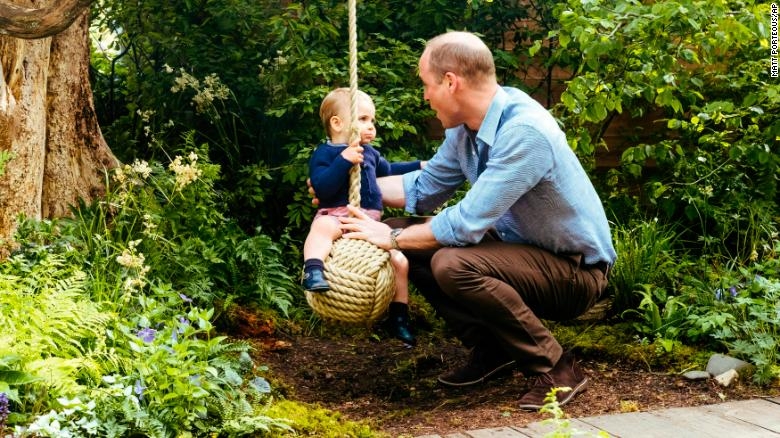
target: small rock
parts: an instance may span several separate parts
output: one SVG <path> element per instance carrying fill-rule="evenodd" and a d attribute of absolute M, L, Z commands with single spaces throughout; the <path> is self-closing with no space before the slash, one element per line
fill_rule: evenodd
<path fill-rule="evenodd" d="M 728 356 L 720 354 L 713 354 L 709 360 L 706 369 L 712 376 L 718 376 L 732 369 L 740 372 L 747 368 L 752 367 L 752 365 L 744 361 Z"/>
<path fill-rule="evenodd" d="M 714 378 L 721 386 L 726 387 L 730 386 L 739 376 L 738 372 L 734 369 L 730 369 L 725 372 L 714 377 Z"/>
<path fill-rule="evenodd" d="M 696 370 L 692 371 L 689 371 L 683 374 L 683 377 L 689 380 L 703 380 L 708 379 L 712 376 L 709 372 L 700 370 Z"/>

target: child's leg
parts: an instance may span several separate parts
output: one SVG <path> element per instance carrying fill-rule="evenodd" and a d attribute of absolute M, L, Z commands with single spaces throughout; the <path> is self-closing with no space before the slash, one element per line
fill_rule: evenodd
<path fill-rule="evenodd" d="M 331 250 L 333 241 L 341 237 L 342 233 L 340 227 L 340 223 L 336 217 L 324 215 L 316 217 L 311 224 L 309 233 L 305 241 L 303 252 L 304 260 L 311 259 L 317 259 L 324 260 L 329 254 Z"/>
<path fill-rule="evenodd" d="M 394 296 L 389 308 L 389 322 L 392 333 L 395 337 L 410 345 L 416 345 L 416 340 L 410 328 L 410 324 L 408 312 L 408 272 L 409 268 L 407 259 L 400 251 L 394 250 L 390 250 L 390 261 L 394 269 L 395 279 L 395 291 Z"/>
<path fill-rule="evenodd" d="M 331 250 L 333 241 L 341 236 L 340 223 L 337 218 L 325 215 L 316 217 L 313 221 L 308 235 L 304 244 L 304 270 L 302 282 L 304 289 L 313 292 L 324 292 L 331 289 L 324 276 L 324 260 L 329 254 Z"/>
<path fill-rule="evenodd" d="M 408 259 L 404 256 L 402 252 L 395 250 L 390 250 L 390 261 L 394 269 L 395 279 L 395 288 L 393 301 L 408 304 L 408 276 L 409 266 Z"/>

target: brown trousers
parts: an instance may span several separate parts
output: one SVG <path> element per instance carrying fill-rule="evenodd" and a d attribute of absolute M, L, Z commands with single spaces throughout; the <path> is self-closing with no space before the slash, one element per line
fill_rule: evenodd
<path fill-rule="evenodd" d="M 410 280 L 444 320 L 457 338 L 467 347 L 499 348 L 515 360 L 522 371 L 533 373 L 547 372 L 557 363 L 562 353 L 562 348 L 541 320 L 559 321 L 573 319 L 588 310 L 598 299 L 607 286 L 607 272 L 603 269 L 581 265 L 581 255 L 560 256 L 534 246 L 502 242 L 487 235 L 480 244 L 464 247 L 449 247 L 426 251 L 403 251 L 410 263 Z M 421 218 L 390 218 L 384 221 L 394 228 L 421 222 Z"/>

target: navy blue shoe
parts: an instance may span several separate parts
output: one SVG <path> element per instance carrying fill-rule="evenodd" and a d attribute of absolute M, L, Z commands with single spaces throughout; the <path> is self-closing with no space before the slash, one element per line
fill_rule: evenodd
<path fill-rule="evenodd" d="M 330 290 L 329 285 L 324 276 L 324 272 L 320 269 L 315 268 L 310 270 L 309 272 L 304 272 L 302 280 L 302 285 L 305 290 L 312 292 L 324 292 Z"/>
<path fill-rule="evenodd" d="M 400 340 L 411 347 L 416 345 L 416 340 L 410 328 L 408 316 L 404 315 L 399 315 L 394 317 L 390 321 L 390 329 L 394 337 Z"/>

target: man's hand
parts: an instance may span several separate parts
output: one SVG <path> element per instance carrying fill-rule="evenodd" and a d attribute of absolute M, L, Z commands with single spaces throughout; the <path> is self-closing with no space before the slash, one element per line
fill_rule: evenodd
<path fill-rule="evenodd" d="M 311 182 L 311 178 L 307 178 L 306 182 L 308 187 L 308 191 L 310 195 L 312 198 L 312 205 L 317 206 L 319 205 L 319 200 L 317 197 Z"/>
<path fill-rule="evenodd" d="M 338 217 L 342 223 L 341 228 L 343 233 L 342 237 L 366 240 L 380 248 L 390 250 L 391 248 L 390 227 L 384 223 L 373 220 L 359 209 L 349 204 L 347 207 L 353 216 L 349 217 Z"/>

